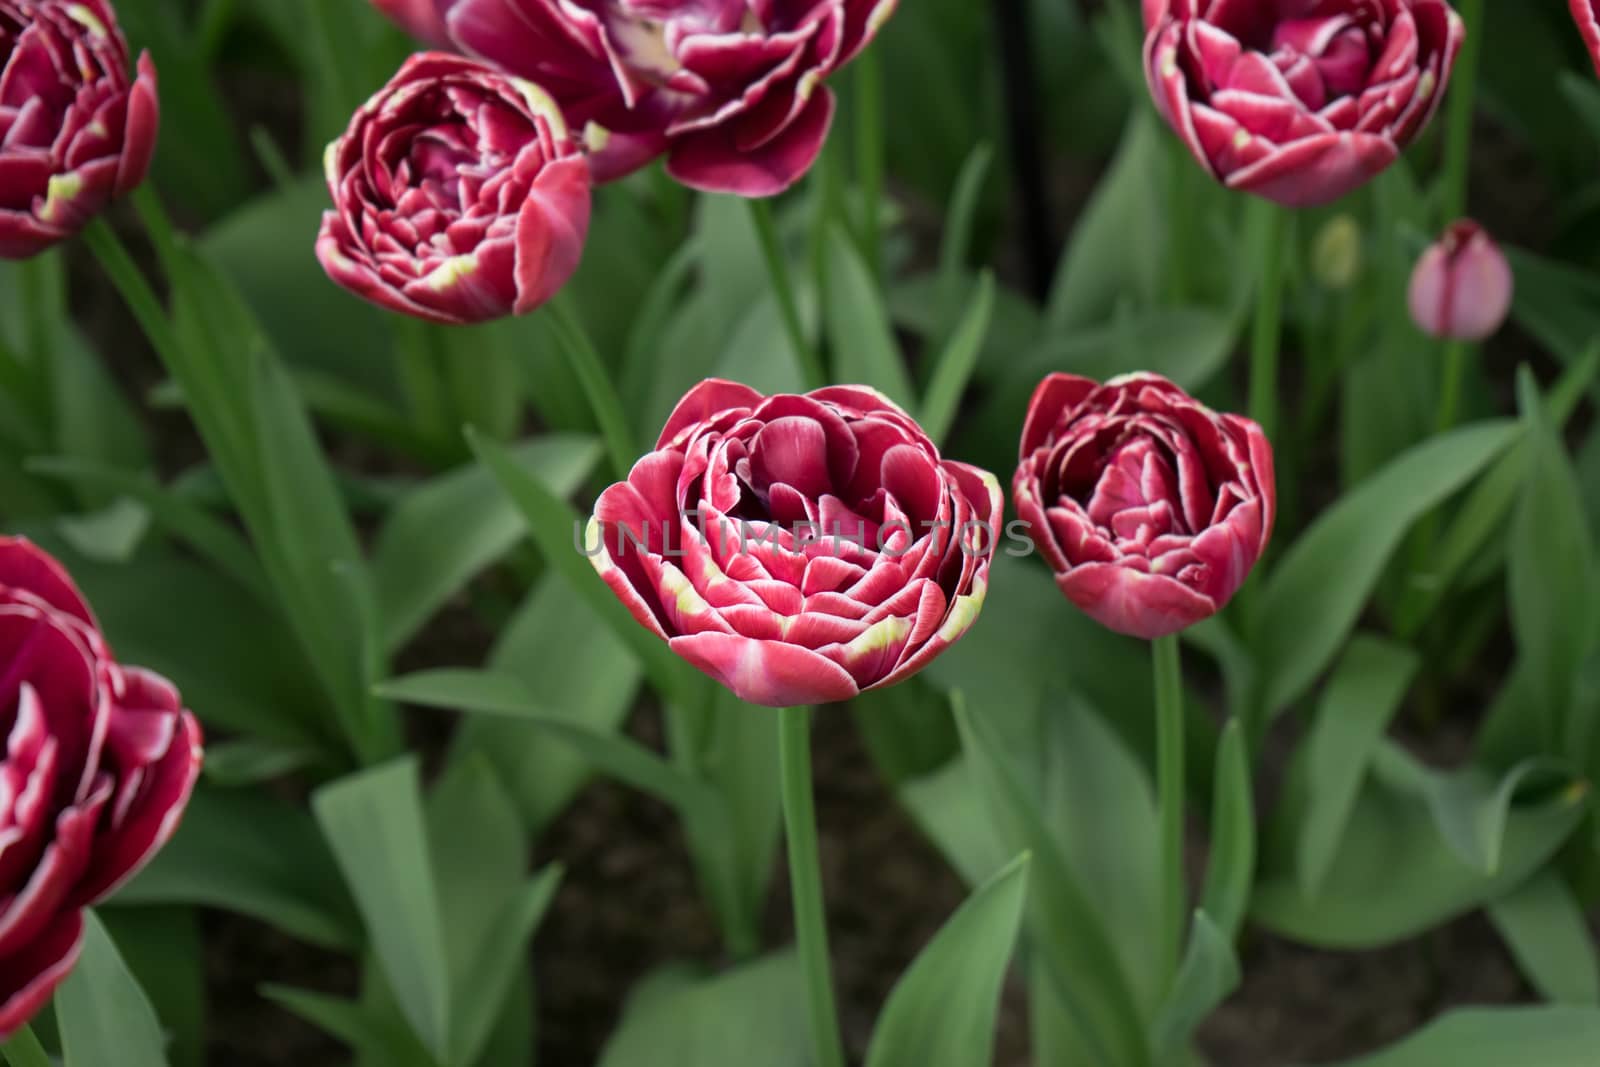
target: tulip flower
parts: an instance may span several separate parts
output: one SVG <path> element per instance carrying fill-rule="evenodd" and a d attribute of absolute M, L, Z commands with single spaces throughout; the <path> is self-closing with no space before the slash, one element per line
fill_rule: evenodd
<path fill-rule="evenodd" d="M 446 48 L 449 44 L 449 36 L 445 21 L 445 15 L 454 0 L 372 0 L 375 6 L 383 13 L 413 36 L 435 47 Z"/>
<path fill-rule="evenodd" d="M 1409 301 L 1412 319 L 1422 331 L 1435 338 L 1471 342 L 1482 341 L 1500 329 L 1511 309 L 1514 283 L 1508 261 L 1485 230 L 1472 220 L 1460 220 L 1450 226 L 1441 239 L 1425 251 L 1414 268 L 1409 289 Z"/>
<path fill-rule="evenodd" d="M 1132 374 L 1102 384 L 1060 372 L 1045 379 L 1035 391 L 1028 410 L 1013 489 L 1016 506 L 1067 598 L 1094 619 L 1117 632 L 1148 639 L 1171 635 L 1218 612 L 1238 590 L 1266 546 L 1274 521 L 1275 491 L 1272 448 L 1256 423 L 1235 415 L 1214 413 L 1158 374 Z"/>
<path fill-rule="evenodd" d="M 1003 503 L 999 482 L 988 472 L 945 459 L 912 418 L 879 393 L 863 387 L 835 386 L 805 394 L 766 396 L 737 383 L 710 379 L 691 390 L 672 413 L 654 450 L 598 499 L 585 548 L 604 580 L 638 620 L 692 664 L 748 702 L 786 708 L 841 700 L 912 676 L 965 633 L 980 612 Z"/>
<path fill-rule="evenodd" d="M 575 128 L 582 128 L 599 182 L 619 177 L 666 152 L 668 173 L 685 184 L 705 191 L 763 198 L 784 191 L 807 171 L 821 150 L 836 104 L 824 81 L 866 46 L 893 11 L 897 0 L 505 0 L 437 0 L 431 16 L 428 0 L 378 0 L 379 5 L 425 39 L 437 31 L 433 15 L 442 13 L 446 31 L 457 47 L 543 85 L 556 97 Z"/>
<path fill-rule="evenodd" d="M 409 59 L 393 79 L 354 116 L 345 135 L 328 147 L 324 166 L 335 209 L 324 214 L 316 255 L 332 280 L 380 306 L 439 323 L 464 324 L 529 312 L 549 300 L 576 271 L 586 238 L 590 214 L 590 173 L 582 155 L 571 141 L 560 110 L 543 90 L 468 58 L 426 52 Z"/>
<path fill-rule="evenodd" d="M 1357 188 L 1390 165 L 1430 119 L 1442 99 L 1465 32 L 1463 22 L 1444 0 L 1324 0 L 1318 3 L 1242 2 L 1238 0 L 1144 0 L 1146 73 L 1157 107 L 1202 166 L 1223 184 L 1292 207 L 1326 204 Z"/>
<path fill-rule="evenodd" d="M 159 122 L 156 70 L 147 52 L 139 57 L 136 77 L 130 78 L 129 50 L 109 2 L 99 0 L 0 0 L 0 259 L 26 259 L 77 233 L 113 199 L 130 191 L 143 181 L 153 157 Z"/>
<path fill-rule="evenodd" d="M 1600 6 L 1596 6 L 1600 0 L 1569 0 L 1571 12 L 1598 72 L 1600 72 Z"/>
<path fill-rule="evenodd" d="M 83 909 L 101 900 L 128 879 L 174 833 L 201 766 L 201 731 L 170 682 L 150 672 L 115 662 L 91 612 L 69 576 L 56 561 L 25 539 L 0 538 L 0 709 L 7 709 L 5 754 L 0 773 L 0 1040 L 18 1030 L 40 1009 L 75 963 L 83 931 Z"/>

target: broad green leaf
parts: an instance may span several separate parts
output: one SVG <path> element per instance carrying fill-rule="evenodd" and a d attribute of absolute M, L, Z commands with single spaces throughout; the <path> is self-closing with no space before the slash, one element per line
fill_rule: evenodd
<path fill-rule="evenodd" d="M 637 662 L 625 646 L 573 591 L 563 575 L 549 574 L 542 578 L 510 621 L 503 626 L 488 662 L 489 669 L 517 677 L 526 687 L 537 690 L 546 709 L 603 734 L 617 731 L 632 707 L 641 677 Z M 512 797 L 529 832 L 536 835 L 559 812 L 588 777 L 591 765 L 571 746 L 551 745 L 547 734 L 537 726 L 508 717 L 480 715 L 464 719 L 457 730 L 454 751 L 459 758 L 478 753 L 489 762 Z"/>
<path fill-rule="evenodd" d="M 520 515 L 487 470 L 475 464 L 424 483 L 406 494 L 380 529 L 373 556 L 373 578 L 384 629 L 384 645 L 392 650 L 403 646 L 440 607 L 480 571 L 510 550 L 525 532 Z M 596 442 L 586 437 L 550 435 L 509 450 L 508 455 L 516 463 L 535 472 L 560 496 L 572 493 L 593 468 L 601 453 Z"/>
<path fill-rule="evenodd" d="M 895 338 L 878 286 L 846 232 L 837 226 L 828 235 L 826 320 L 834 374 L 839 380 L 878 389 L 896 403 L 908 408 L 915 404 L 916 393 Z"/>
<path fill-rule="evenodd" d="M 1211 848 L 1202 896 L 1201 913 L 1229 945 L 1237 937 L 1247 908 L 1255 871 L 1256 841 L 1253 792 L 1250 762 L 1240 721 L 1235 717 L 1229 721 L 1222 734 L 1218 750 L 1211 828 Z"/>
<path fill-rule="evenodd" d="M 746 1067 L 812 1067 L 811 1040 L 806 1017 L 803 975 L 792 951 L 765 957 L 717 976 L 702 976 L 685 967 L 672 967 L 652 974 L 630 995 L 620 1023 L 601 1053 L 597 1067 L 706 1067 L 725 1064 Z"/>
<path fill-rule="evenodd" d="M 538 477 L 516 463 L 503 447 L 469 432 L 472 447 L 522 514 L 531 535 L 552 569 L 566 577 L 573 589 L 637 656 L 654 684 L 663 695 L 678 696 L 691 692 L 697 681 L 692 670 L 672 653 L 669 647 L 635 620 L 597 575 L 579 547 L 593 544 L 599 535 L 590 536 L 576 512 Z"/>
<path fill-rule="evenodd" d="M 1291 790 L 1303 788 L 1303 800 L 1285 807 L 1297 810 L 1290 835 L 1295 841 L 1295 868 L 1303 894 L 1316 897 L 1341 844 L 1370 762 L 1416 671 L 1419 658 L 1409 650 L 1373 636 L 1361 635 L 1351 642 L 1323 692 L 1310 733 L 1296 753 Z"/>
<path fill-rule="evenodd" d="M 878 1021 L 866 1061 L 867 1067 L 979 1067 L 992 1061 L 999 998 L 1014 947 L 1027 893 L 1028 858 L 1025 853 L 973 893 L 921 952 L 891 992 Z"/>
<path fill-rule="evenodd" d="M 164 1034 L 152 1008 L 96 914 L 85 911 L 82 947 L 77 963 L 56 993 L 55 1003 L 62 1040 L 65 1067 L 167 1067 Z"/>
<path fill-rule="evenodd" d="M 1300 698 L 1332 659 L 1355 623 L 1387 561 L 1412 523 L 1442 502 L 1505 449 L 1517 437 L 1518 427 L 1506 419 L 1472 425 L 1432 439 L 1407 451 L 1331 507 L 1291 547 L 1267 583 L 1255 629 L 1256 660 L 1263 665 L 1261 710 L 1268 715 Z"/>
<path fill-rule="evenodd" d="M 1539 871 L 1519 887 L 1491 902 L 1486 911 L 1530 982 L 1548 1001 L 1600 1008 L 1600 970 L 1594 940 L 1578 899 L 1557 871 Z"/>
<path fill-rule="evenodd" d="M 379 688 L 387 699 L 426 706 L 513 717 L 538 725 L 552 739 L 574 747 L 599 769 L 636 788 L 653 795 L 688 813 L 714 801 L 705 785 L 681 773 L 638 743 L 620 735 L 604 734 L 544 709 L 536 696 L 513 676 L 487 671 L 440 669 L 422 672 L 382 683 Z"/>
<path fill-rule="evenodd" d="M 1110 936 L 1045 821 L 1044 815 L 1010 764 L 994 728 L 983 715 L 969 715 L 958 700 L 955 713 L 980 796 L 1008 849 L 1025 849 L 1033 854 L 1035 891 L 1030 895 L 1029 935 L 1045 961 L 1063 1002 L 1089 1046 L 1108 1062 L 1144 1064 L 1146 1051 L 1137 1002 Z"/>
<path fill-rule="evenodd" d="M 205 1058 L 207 993 L 206 962 L 198 909 L 183 907 L 103 907 L 97 912 L 135 979 L 145 993 L 166 1035 L 167 1055 L 172 1067 L 202 1067 Z"/>
<path fill-rule="evenodd" d="M 450 1012 L 447 960 L 437 892 L 419 794 L 418 771 L 414 758 L 407 757 L 345 778 L 319 789 L 311 798 L 314 811 L 365 922 L 372 946 L 406 1019 L 427 1048 L 441 1061 L 449 1054 Z"/>
<path fill-rule="evenodd" d="M 1515 274 L 1513 318 L 1546 348 L 1564 360 L 1577 359 L 1600 335 L 1600 275 L 1571 265 L 1537 257 L 1520 249 L 1508 248 L 1506 252 Z"/>
<path fill-rule="evenodd" d="M 1072 330 L 1107 320 L 1118 303 L 1132 296 L 1144 302 L 1156 297 L 1166 244 L 1162 215 L 1151 207 L 1166 203 L 1165 172 L 1161 130 L 1147 109 L 1135 109 L 1117 154 L 1078 221 L 1057 274 L 1047 309 L 1051 331 Z"/>
<path fill-rule="evenodd" d="M 1595 1050 L 1600 1047 L 1600 1009 L 1563 1006 L 1557 1007 L 1505 1007 L 1461 1009 L 1448 1013 L 1385 1051 L 1338 1065 L 1344 1067 L 1502 1067 L 1508 1064 L 1526 1064 L 1541 1067 L 1590 1067 L 1595 1061 Z"/>
<path fill-rule="evenodd" d="M 924 834 L 931 840 L 968 885 L 978 885 L 988 872 L 995 870 L 1004 862 L 1003 845 L 997 841 L 982 806 L 972 802 L 978 786 L 967 758 L 959 754 L 936 771 L 905 783 L 900 788 L 899 797 Z"/>
<path fill-rule="evenodd" d="M 326 948 L 349 950 L 361 942 L 358 920 L 331 856 L 310 814 L 258 791 L 197 788 L 175 835 L 148 865 L 113 897 L 113 904 L 180 904 L 199 905 L 251 916 L 295 937 Z"/>
<path fill-rule="evenodd" d="M 1189 941 L 1172 988 L 1152 1026 L 1152 1045 L 1156 1052 L 1156 1063 L 1179 1063 L 1194 1029 L 1236 989 L 1241 979 L 1241 968 L 1228 936 L 1203 908 L 1194 912 Z"/>
<path fill-rule="evenodd" d="M 1537 721 L 1547 752 L 1560 752 L 1567 739 L 1562 733 L 1573 699 L 1579 668 L 1593 648 L 1600 619 L 1595 607 L 1597 574 L 1593 535 L 1588 527 L 1576 478 L 1560 441 L 1545 421 L 1536 396 L 1523 404 L 1529 425 L 1529 464 L 1509 543 L 1508 596 L 1511 620 L 1520 659 L 1525 663 L 1539 715 Z M 1519 385 L 1524 395 L 1533 392 L 1525 367 Z"/>
<path fill-rule="evenodd" d="M 439 1061 L 418 1044 L 417 1038 L 398 1021 L 375 1012 L 362 1003 L 320 993 L 267 983 L 261 989 L 262 996 L 328 1033 L 349 1047 L 390 1067 L 439 1067 Z"/>
<path fill-rule="evenodd" d="M 807 388 L 803 372 L 797 362 L 776 298 L 769 293 L 753 300 L 731 334 L 712 372 L 713 376 L 739 381 L 765 394 L 804 392 Z M 796 293 L 802 319 L 807 316 L 811 301 Z"/>
<path fill-rule="evenodd" d="M 1360 793 L 1339 848 L 1316 897 L 1304 895 L 1294 872 L 1285 865 L 1270 871 L 1257 886 L 1252 903 L 1252 917 L 1271 930 L 1315 946 L 1334 948 L 1372 948 L 1409 937 L 1501 896 L 1547 862 L 1578 825 L 1587 809 L 1587 789 L 1576 784 L 1554 799 L 1513 808 L 1508 815 L 1498 871 L 1488 876 L 1464 862 L 1441 834 L 1427 800 L 1414 786 L 1401 787 L 1372 775 Z"/>
<path fill-rule="evenodd" d="M 967 384 L 977 363 L 993 312 L 994 282 L 992 274 L 986 272 L 982 277 L 967 309 L 938 358 L 922 404 L 922 425 L 933 441 L 942 441 L 955 419 Z"/>

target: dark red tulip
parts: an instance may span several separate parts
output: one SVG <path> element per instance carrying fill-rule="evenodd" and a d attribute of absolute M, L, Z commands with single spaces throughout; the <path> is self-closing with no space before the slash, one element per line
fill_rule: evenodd
<path fill-rule="evenodd" d="M 1243 417 L 1212 412 L 1171 382 L 1154 374 L 1133 374 L 1101 384 L 1074 375 L 1053 374 L 1041 383 L 1030 402 L 1013 489 L 1016 506 L 1067 598 L 1097 621 L 1120 633 L 1150 639 L 1177 632 L 1218 612 L 1241 586 L 1270 538 L 1276 508 L 1272 449 L 1258 425 Z"/>
<path fill-rule="evenodd" d="M 125 194 L 143 181 L 153 156 L 159 122 L 155 68 L 147 53 L 139 57 L 136 77 L 131 77 L 129 48 L 107 0 L 0 0 L 0 259 L 26 259 L 77 233 L 115 197 Z"/>
<path fill-rule="evenodd" d="M 882 395 L 862 387 L 835 386 L 803 395 L 764 396 L 743 385 L 711 379 L 689 391 L 670 417 L 654 450 L 599 497 L 586 548 L 603 578 L 636 618 L 685 659 L 748 702 L 781 707 L 843 700 L 910 677 L 965 633 L 980 612 L 1004 501 L 997 480 L 985 471 L 945 459 L 912 418 Z"/>
<path fill-rule="evenodd" d="M 456 46 L 546 87 L 557 98 L 575 129 L 584 129 L 597 181 L 618 177 L 665 152 L 669 172 L 682 183 L 707 191 L 762 198 L 784 191 L 809 169 L 822 147 L 834 112 L 834 96 L 823 82 L 864 48 L 893 11 L 897 0 L 434 0 L 431 14 L 428 0 L 375 0 L 425 38 L 436 32 L 438 15 Z"/>
<path fill-rule="evenodd" d="M 1597 0 L 1569 0 L 1571 12 L 1598 72 L 1600 72 L 1600 6 L 1597 6 Z"/>
<path fill-rule="evenodd" d="M 1408 293 L 1411 314 L 1419 329 L 1436 338 L 1474 342 L 1484 340 L 1498 330 L 1510 312 L 1514 287 L 1513 273 L 1505 257 L 1486 231 L 1473 221 L 1463 219 L 1451 225 L 1440 240 L 1425 251 L 1414 268 Z"/>
<path fill-rule="evenodd" d="M 1206 171 L 1225 184 L 1289 206 L 1321 205 L 1347 194 L 1389 166 L 1430 119 L 1442 99 L 1465 32 L 1462 21 L 1444 0 L 1144 0 L 1146 74 L 1158 108 Z"/>
<path fill-rule="evenodd" d="M 5 710 L 6 750 L 0 769 L 0 1038 L 11 1035 L 42 1007 L 76 960 L 83 928 L 82 910 L 107 896 L 152 856 L 175 831 L 201 766 L 201 731 L 171 683 L 148 671 L 116 664 L 88 606 L 58 562 L 24 539 L 0 538 L 0 708 Z"/>
<path fill-rule="evenodd" d="M 436 322 L 461 325 L 531 311 L 547 301 L 572 277 L 581 257 L 590 218 L 590 174 L 553 100 L 536 85 L 504 75 L 476 60 L 438 53 L 414 55 L 385 87 L 355 115 L 345 135 L 328 147 L 325 164 L 335 209 L 324 214 L 317 255 L 331 279 L 380 306 Z"/>

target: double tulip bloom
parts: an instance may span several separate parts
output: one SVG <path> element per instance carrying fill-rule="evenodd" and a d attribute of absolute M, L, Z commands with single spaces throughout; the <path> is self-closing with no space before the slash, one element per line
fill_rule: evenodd
<path fill-rule="evenodd" d="M 154 152 L 159 116 L 155 68 L 147 53 L 139 58 L 136 77 L 130 79 L 130 52 L 107 0 L 0 0 L 0 259 L 26 259 L 75 234 L 114 198 L 131 190 L 144 179 Z"/>
<path fill-rule="evenodd" d="M 895 0 L 375 0 L 376 4 L 419 37 L 439 45 L 451 45 L 548 88 L 589 145 L 597 181 L 617 177 L 664 153 L 672 177 L 697 189 L 756 197 L 780 193 L 805 173 L 819 153 L 834 113 L 834 97 L 823 82 L 864 48 L 894 9 Z"/>
<path fill-rule="evenodd" d="M 174 832 L 201 766 L 201 730 L 170 683 L 150 672 L 116 663 L 89 608 L 60 564 L 26 540 L 0 539 L 0 718 L 6 730 L 4 761 L 0 765 L 0 1040 L 14 1032 L 41 1008 L 76 961 L 84 929 L 82 910 L 107 896 L 133 874 Z"/>
<path fill-rule="evenodd" d="M 1169 381 L 1154 374 L 1133 374 L 1102 384 L 1068 374 L 1053 374 L 1041 383 L 1030 402 L 1013 487 L 1015 505 L 1067 598 L 1098 622 L 1120 633 L 1151 639 L 1177 632 L 1218 612 L 1238 590 L 1270 538 L 1275 513 L 1275 482 L 1271 448 L 1259 425 L 1240 416 L 1213 413 Z"/>
<path fill-rule="evenodd" d="M 1570 10 L 1599 73 L 1600 71 L 1600 0 L 1569 0 Z"/>
<path fill-rule="evenodd" d="M 324 215 L 316 255 L 332 279 L 378 305 L 442 324 L 466 324 L 529 311 L 546 302 L 571 277 L 581 257 L 590 215 L 590 179 L 587 164 L 570 138 L 561 111 L 540 88 L 467 58 L 427 52 L 411 58 L 384 89 L 356 113 L 345 136 L 328 147 L 324 166 L 336 209 Z"/>
<path fill-rule="evenodd" d="M 1444 0 L 1144 0 L 1146 74 L 1158 108 L 1203 167 L 1222 183 L 1292 207 L 1326 204 L 1353 190 L 1392 164 L 1439 107 L 1464 36 L 1463 22 Z"/>
<path fill-rule="evenodd" d="M 836 386 L 801 395 L 764 396 L 743 385 L 711 379 L 694 388 L 676 407 L 653 450 L 598 499 L 585 548 L 605 581 L 636 618 L 681 656 L 748 702 L 779 707 L 839 701 L 913 675 L 966 632 L 980 611 L 1003 505 L 1000 485 L 989 473 L 944 458 L 911 417 L 880 394 L 862 387 Z"/>

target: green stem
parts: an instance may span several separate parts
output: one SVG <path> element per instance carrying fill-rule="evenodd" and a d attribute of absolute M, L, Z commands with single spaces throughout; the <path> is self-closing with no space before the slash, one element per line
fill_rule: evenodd
<path fill-rule="evenodd" d="M 1157 778 L 1160 821 L 1160 884 L 1162 894 L 1160 956 L 1163 977 L 1169 982 L 1176 974 L 1182 949 L 1182 940 L 1187 912 L 1187 896 L 1184 858 L 1185 848 L 1185 787 L 1184 726 L 1179 638 L 1174 634 L 1155 639 L 1152 644 L 1157 720 Z"/>
<path fill-rule="evenodd" d="M 781 788 L 798 950 L 805 978 L 815 1067 L 844 1067 L 844 1055 L 832 986 L 812 783 L 810 743 L 810 713 L 807 707 L 781 709 L 780 732 Z"/>
<path fill-rule="evenodd" d="M 52 1067 L 52 1062 L 39 1040 L 30 1027 L 26 1024 L 16 1032 L 0 1049 L 10 1067 Z"/>
<path fill-rule="evenodd" d="M 1467 352 L 1467 344 L 1459 340 L 1451 340 L 1445 343 L 1443 354 L 1443 373 L 1440 396 L 1435 425 L 1436 432 L 1443 433 L 1453 428 L 1458 417 Z"/>
<path fill-rule="evenodd" d="M 1277 428 L 1279 361 L 1281 341 L 1281 318 L 1288 215 L 1286 210 L 1273 203 L 1262 200 L 1253 205 L 1258 216 L 1261 244 L 1256 257 L 1260 270 L 1251 345 L 1249 411 L 1251 416 L 1262 428 L 1270 441 L 1275 437 Z"/>
<path fill-rule="evenodd" d="M 1484 0 L 1465 0 L 1458 6 L 1468 30 L 1451 77 L 1451 92 L 1447 120 L 1442 200 L 1443 223 L 1447 224 L 1461 217 L 1466 211 L 1468 179 L 1477 72 L 1484 28 Z"/>
<path fill-rule="evenodd" d="M 826 374 L 815 352 L 806 339 L 790 275 L 769 202 L 763 199 L 748 199 L 751 217 L 759 240 L 785 329 L 794 355 L 808 385 L 813 388 L 826 384 Z"/>
<path fill-rule="evenodd" d="M 874 278 L 881 278 L 883 266 L 880 227 L 880 212 L 884 181 L 883 92 L 881 61 L 876 49 L 868 49 L 856 59 L 857 118 L 856 127 L 856 146 L 857 166 L 863 201 L 860 236 L 864 258 Z"/>
<path fill-rule="evenodd" d="M 614 469 L 618 477 L 625 477 L 638 456 L 623 406 L 596 348 L 567 296 L 562 293 L 549 303 L 550 320 L 558 335 L 558 346 L 565 355 L 587 398 L 606 445 Z"/>
<path fill-rule="evenodd" d="M 93 220 L 84 231 L 85 239 L 103 269 L 128 306 L 144 333 L 169 370 L 183 366 L 183 358 L 178 341 L 158 297 L 146 278 L 106 220 L 102 217 Z"/>

